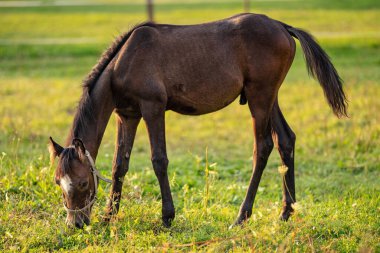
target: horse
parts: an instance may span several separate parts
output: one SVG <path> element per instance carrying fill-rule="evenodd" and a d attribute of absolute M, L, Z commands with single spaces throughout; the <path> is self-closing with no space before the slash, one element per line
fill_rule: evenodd
<path fill-rule="evenodd" d="M 165 136 L 165 111 L 170 110 L 186 115 L 200 115 L 210 113 L 224 108 L 240 96 L 240 105 L 248 104 L 252 119 L 254 140 L 253 149 L 253 171 L 245 197 L 234 225 L 241 224 L 251 216 L 253 204 L 260 180 L 270 154 L 275 144 L 287 170 L 283 183 L 283 206 L 280 218 L 286 221 L 294 211 L 292 206 L 296 201 L 294 171 L 294 151 L 296 136 L 282 114 L 278 101 L 278 91 L 294 59 L 296 47 L 294 37 L 300 41 L 309 74 L 319 81 L 327 101 L 337 117 L 347 116 L 347 100 L 342 86 L 343 82 L 326 53 L 308 32 L 260 14 L 245 13 L 217 21 L 195 25 L 180 25 L 158 24 L 150 22 L 138 25 L 115 40 L 102 56 L 83 83 L 83 93 L 78 105 L 72 125 L 66 140 L 66 148 L 62 147 L 50 137 L 50 147 L 51 161 L 59 157 L 55 173 L 55 182 L 62 188 L 64 205 L 67 212 L 66 224 L 81 228 L 90 222 L 91 210 L 96 197 L 97 187 L 100 176 L 95 167 L 95 162 L 104 132 L 112 112 L 117 114 L 117 134 L 112 169 L 112 183 L 110 196 L 106 209 L 105 219 L 109 220 L 118 212 L 124 178 L 129 169 L 129 162 L 137 128 L 141 119 L 145 121 L 150 141 L 152 166 L 159 183 L 162 198 L 162 220 L 164 226 L 170 227 L 175 215 L 175 211 L 167 173 L 168 163 Z"/>

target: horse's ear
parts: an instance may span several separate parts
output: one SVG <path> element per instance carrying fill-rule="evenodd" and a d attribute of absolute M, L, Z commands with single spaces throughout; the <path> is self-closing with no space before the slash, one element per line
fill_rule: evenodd
<path fill-rule="evenodd" d="M 49 137 L 50 142 L 49 145 L 49 151 L 50 153 L 54 153 L 55 156 L 59 156 L 62 152 L 64 149 L 64 148 L 55 142 L 52 138 L 53 137 Z"/>
<path fill-rule="evenodd" d="M 82 140 L 78 138 L 74 138 L 72 142 L 72 144 L 75 148 L 78 154 L 81 155 L 85 155 L 86 150 Z"/>
<path fill-rule="evenodd" d="M 51 164 L 53 164 L 55 157 L 59 157 L 62 152 L 64 149 L 64 148 L 55 142 L 52 138 L 53 137 L 49 137 L 50 142 L 49 143 L 49 148 L 50 158 Z"/>

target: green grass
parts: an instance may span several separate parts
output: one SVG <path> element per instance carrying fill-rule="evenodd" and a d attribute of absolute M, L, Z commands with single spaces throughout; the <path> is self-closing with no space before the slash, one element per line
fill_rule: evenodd
<path fill-rule="evenodd" d="M 130 166 L 124 185 L 120 214 L 109 226 L 100 221 L 110 186 L 101 183 L 97 201 L 92 216 L 92 225 L 82 230 L 67 229 L 64 224 L 65 212 L 62 206 L 61 191 L 53 182 L 54 167 L 49 167 L 47 145 L 49 135 L 62 143 L 67 135 L 81 91 L 80 82 L 96 62 L 101 53 L 119 32 L 125 31 L 145 18 L 144 7 L 131 1 L 113 0 L 118 5 L 71 7 L 0 8 L 0 251 L 36 251 L 67 250 L 96 252 L 103 251 L 223 251 L 246 252 L 252 249 L 256 251 L 305 252 L 321 251 L 354 252 L 380 252 L 380 99 L 380 64 L 379 1 L 252 1 L 253 12 L 261 13 L 311 31 L 325 48 L 345 82 L 345 86 L 350 102 L 349 107 L 350 119 L 336 119 L 325 102 L 322 90 L 314 80 L 308 78 L 300 48 L 290 71 L 280 91 L 280 103 L 287 120 L 297 134 L 296 153 L 296 191 L 300 206 L 290 221 L 285 223 L 278 220 L 281 209 L 281 177 L 277 170 L 280 160 L 276 150 L 273 151 L 264 174 L 255 203 L 252 217 L 245 226 L 228 230 L 228 226 L 233 222 L 246 191 L 251 172 L 252 148 L 252 125 L 248 109 L 235 102 L 224 110 L 209 115 L 190 117 L 168 112 L 166 116 L 170 179 L 177 215 L 171 229 L 162 228 L 160 216 L 161 208 L 159 188 L 150 161 L 149 143 L 144 124 L 139 126 Z M 189 0 L 182 4 L 169 0 L 159 2 L 156 15 L 157 22 L 182 24 L 204 22 L 230 16 L 242 11 L 241 1 L 203 3 Z M 115 125 L 112 118 L 104 138 L 97 161 L 98 168 L 109 178 L 114 145 Z M 208 151 L 208 163 L 213 165 L 205 177 L 206 147 Z"/>

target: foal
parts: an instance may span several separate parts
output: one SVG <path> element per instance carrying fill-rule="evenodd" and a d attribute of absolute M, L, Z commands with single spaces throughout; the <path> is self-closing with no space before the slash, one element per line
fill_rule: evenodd
<path fill-rule="evenodd" d="M 230 104 L 240 95 L 240 104 L 247 103 L 252 116 L 254 137 L 253 158 L 253 172 L 246 195 L 235 224 L 239 224 L 251 216 L 253 203 L 263 171 L 274 145 L 278 148 L 283 163 L 288 169 L 283 185 L 283 207 L 281 218 L 286 221 L 292 212 L 292 205 L 296 200 L 294 178 L 294 155 L 295 135 L 284 118 L 278 103 L 278 91 L 292 63 L 295 53 L 295 42 L 292 37 L 298 38 L 304 52 L 309 73 L 319 81 L 329 104 L 337 116 L 346 116 L 346 100 L 340 77 L 326 54 L 308 33 L 262 15 L 250 14 L 241 14 L 230 18 L 214 22 L 197 25 L 180 26 L 148 23 L 137 26 L 116 40 L 105 53 L 84 82 L 82 96 L 70 131 L 66 141 L 66 149 L 51 140 L 51 157 L 60 156 L 55 175 L 56 182 L 62 188 L 65 206 L 68 212 L 67 224 L 82 227 L 84 223 L 89 223 L 90 212 L 96 196 L 98 178 L 93 160 L 96 158 L 103 135 L 110 116 L 113 111 L 118 115 L 117 122 L 118 132 L 112 172 L 112 185 L 110 199 L 106 212 L 110 216 L 117 213 L 120 201 L 123 179 L 128 170 L 130 156 L 137 127 L 142 117 L 145 121 L 150 139 L 152 164 L 160 185 L 162 200 L 162 219 L 165 226 L 170 226 L 175 214 L 167 172 L 168 163 L 165 138 L 165 111 L 169 110 L 188 115 L 201 115 L 219 110 Z"/>

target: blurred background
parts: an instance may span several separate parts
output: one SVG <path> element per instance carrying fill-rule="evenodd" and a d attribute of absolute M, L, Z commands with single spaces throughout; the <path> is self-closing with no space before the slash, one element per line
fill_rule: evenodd
<path fill-rule="evenodd" d="M 0 1 L 0 246 L 0 250 L 48 249 L 102 249 L 107 246 L 126 249 L 159 249 L 164 245 L 180 244 L 236 235 L 244 239 L 233 243 L 229 240 L 211 244 L 214 250 L 227 250 L 236 247 L 242 250 L 285 250 L 297 247 L 303 250 L 342 251 L 379 250 L 380 158 L 380 2 L 376 0 L 304 0 L 208 1 L 192 0 L 143 0 L 77 1 L 25 0 L 21 1 Z M 350 118 L 338 120 L 329 108 L 318 83 L 308 77 L 302 54 L 298 44 L 296 57 L 279 94 L 280 104 L 287 120 L 297 135 L 296 152 L 296 189 L 303 211 L 288 224 L 276 223 L 281 207 L 281 178 L 277 171 L 280 161 L 277 151 L 273 150 L 261 183 L 254 207 L 254 215 L 246 229 L 231 232 L 226 229 L 234 219 L 245 193 L 251 173 L 252 151 L 252 124 L 248 109 L 236 101 L 224 110 L 209 115 L 190 117 L 168 112 L 166 116 L 170 179 L 178 215 L 172 231 L 158 229 L 160 211 L 159 188 L 150 163 L 150 148 L 144 124 L 140 124 L 132 156 L 130 170 L 126 177 L 119 221 L 110 227 L 102 226 L 96 217 L 101 215 L 109 187 L 101 185 L 92 231 L 78 231 L 56 230 L 63 227 L 64 212 L 61 206 L 60 190 L 53 183 L 54 166 L 49 166 L 47 147 L 49 135 L 62 145 L 73 120 L 77 102 L 81 95 L 81 82 L 116 36 L 151 18 L 157 23 L 192 24 L 214 21 L 247 11 L 264 14 L 293 26 L 303 28 L 312 33 L 326 51 L 343 79 L 349 102 Z M 97 163 L 103 174 L 110 177 L 115 135 L 114 117 L 110 122 L 103 140 Z M 211 191 L 205 195 L 206 184 Z"/>

